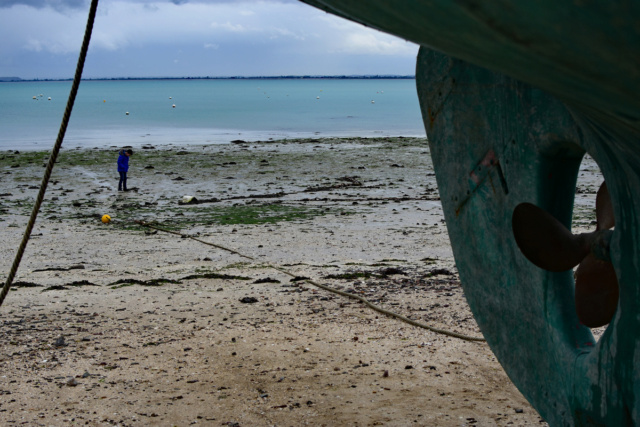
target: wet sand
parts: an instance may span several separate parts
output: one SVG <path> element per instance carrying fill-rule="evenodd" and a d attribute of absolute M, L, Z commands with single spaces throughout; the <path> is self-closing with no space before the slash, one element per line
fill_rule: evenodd
<path fill-rule="evenodd" d="M 116 147 L 102 150 L 68 149 L 63 152 L 14 285 L 2 308 L 0 422 L 4 425 L 352 425 L 545 425 L 539 416 L 514 387 L 485 343 L 474 343 L 430 332 L 382 315 L 357 302 L 314 287 L 305 278 L 365 297 L 385 308 L 432 326 L 474 336 L 481 336 L 462 292 L 451 252 L 426 140 L 413 138 L 349 139 L 297 140 L 186 147 L 147 147 L 134 153 L 129 174 L 129 192 L 117 192 Z M 47 154 L 2 152 L 0 156 L 1 263 L 6 277 L 22 235 L 42 174 Z M 585 162 L 578 190 L 575 227 L 589 229 L 593 220 L 593 199 L 600 183 L 596 164 Z M 179 234 L 143 227 L 139 220 Z M 181 204 L 184 196 L 193 196 L 199 203 Z M 107 213 L 113 220 L 106 225 L 99 220 Z"/>

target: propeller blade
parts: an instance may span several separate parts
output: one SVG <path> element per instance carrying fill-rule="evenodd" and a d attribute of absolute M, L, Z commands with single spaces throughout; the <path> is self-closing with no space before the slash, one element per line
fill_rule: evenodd
<path fill-rule="evenodd" d="M 615 225 L 615 220 L 611 198 L 605 181 L 604 181 L 597 192 L 596 201 L 596 212 L 597 230 L 603 230 L 613 228 Z"/>
<path fill-rule="evenodd" d="M 575 274 L 575 297 L 576 309 L 578 317 L 583 324 L 591 328 L 603 326 L 609 323 L 613 317 L 618 306 L 619 292 L 619 288 L 617 278 L 612 263 L 597 259 L 593 254 L 589 254 L 580 264 Z"/>
<path fill-rule="evenodd" d="M 546 211 L 530 203 L 521 203 L 515 208 L 512 219 L 512 227 L 515 239 L 518 246 L 527 259 L 537 266 L 546 270 L 556 272 L 569 270 L 580 263 L 590 250 L 590 237 L 592 233 L 578 235 L 574 235 L 559 221 Z"/>

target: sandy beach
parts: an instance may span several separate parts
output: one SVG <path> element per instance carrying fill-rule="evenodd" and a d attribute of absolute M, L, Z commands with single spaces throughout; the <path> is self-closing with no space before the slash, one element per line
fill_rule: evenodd
<path fill-rule="evenodd" d="M 135 151 L 130 163 L 129 192 L 117 192 L 117 146 L 100 149 L 67 149 L 62 152 L 15 283 L 2 308 L 0 425 L 316 426 L 387 426 L 547 425 L 512 384 L 486 343 L 470 342 L 421 329 L 369 309 L 361 303 L 314 287 L 307 279 L 363 297 L 387 309 L 438 328 L 481 337 L 460 286 L 446 230 L 426 139 L 416 138 L 278 140 L 274 141 L 185 147 L 147 145 Z M 0 152 L 1 259 L 4 282 L 20 242 L 44 169 L 47 152 Z M 595 162 L 584 161 L 576 198 L 575 228 L 593 229 L 593 201 L 601 179 Z M 106 225 L 100 221 L 105 213 L 113 219 Z"/>

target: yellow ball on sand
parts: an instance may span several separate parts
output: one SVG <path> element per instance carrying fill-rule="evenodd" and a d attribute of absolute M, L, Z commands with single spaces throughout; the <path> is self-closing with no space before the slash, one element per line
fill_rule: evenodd
<path fill-rule="evenodd" d="M 110 222 L 111 218 L 109 215 L 103 215 L 101 219 L 104 224 L 105 222 L 105 224 Z"/>

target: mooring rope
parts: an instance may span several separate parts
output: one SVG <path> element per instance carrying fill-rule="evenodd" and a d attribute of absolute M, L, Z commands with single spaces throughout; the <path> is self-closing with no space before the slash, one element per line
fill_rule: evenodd
<path fill-rule="evenodd" d="M 349 298 L 356 299 L 374 310 L 387 316 L 392 317 L 417 327 L 425 329 L 438 334 L 473 342 L 486 342 L 484 338 L 469 336 L 455 332 L 434 327 L 421 322 L 416 321 L 399 314 L 380 307 L 372 303 L 363 297 L 336 289 L 316 282 L 310 279 L 306 279 L 302 282 L 308 283 L 319 288 Z M 207 245 L 212 246 L 248 259 L 254 261 L 260 261 L 255 258 L 241 253 L 237 251 L 220 245 L 205 241 L 189 235 L 159 227 L 143 221 L 137 220 L 136 223 L 145 227 L 191 239 Z M 297 276 L 283 268 L 268 263 L 267 266 L 283 273 L 293 278 Z"/>
<path fill-rule="evenodd" d="M 34 226 L 38 214 L 59 152 L 62 145 L 79 86 L 88 49 L 98 4 L 98 0 L 92 0 L 82 45 L 71 90 L 69 96 L 57 138 L 48 162 L 32 212 L 12 266 L 7 279 L 0 293 L 0 306 L 2 305 L 13 282 Z"/>

